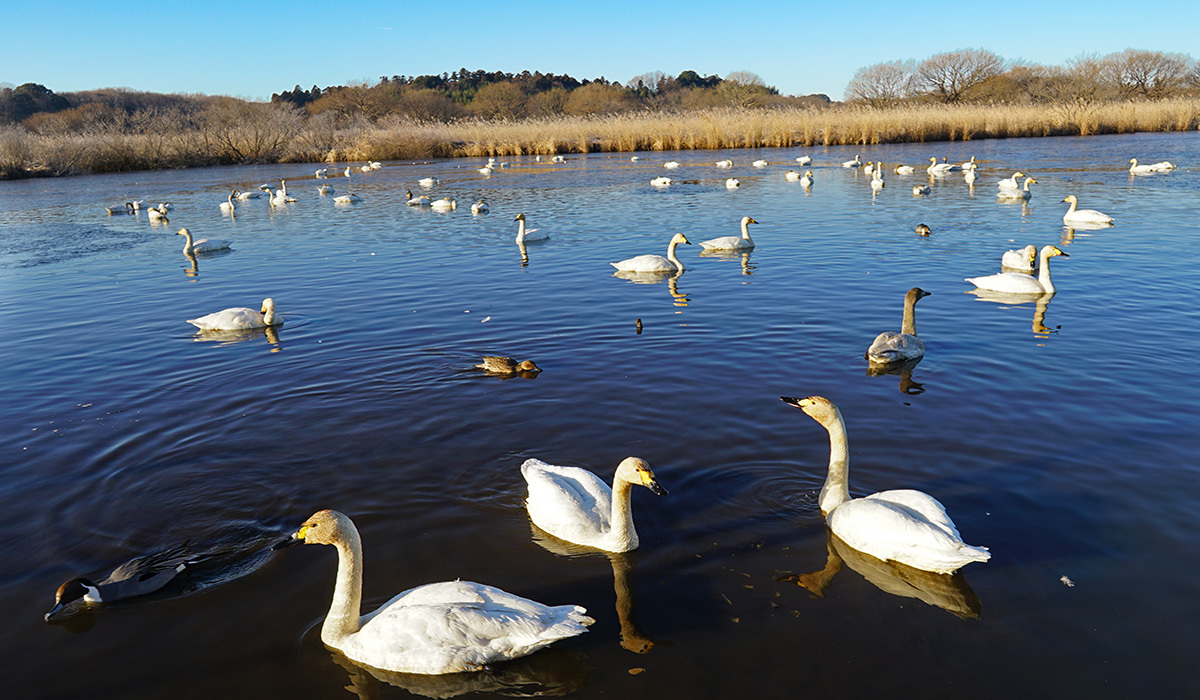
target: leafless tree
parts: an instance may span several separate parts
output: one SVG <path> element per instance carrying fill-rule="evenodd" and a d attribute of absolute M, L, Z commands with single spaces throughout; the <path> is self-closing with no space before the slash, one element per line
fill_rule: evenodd
<path fill-rule="evenodd" d="M 960 102 L 971 87 L 1000 74 L 1003 68 L 1003 59 L 993 52 L 983 49 L 961 49 L 935 55 L 922 62 L 917 68 L 915 81 L 918 88 L 924 90 L 944 102 L 951 103 Z"/>
<path fill-rule="evenodd" d="M 528 99 L 524 92 L 515 84 L 511 82 L 497 82 L 485 86 L 478 90 L 470 104 L 470 109 L 477 114 L 486 118 L 497 118 L 508 119 L 524 116 Z"/>
<path fill-rule="evenodd" d="M 881 63 L 859 69 L 847 85 L 844 96 L 847 101 L 864 102 L 873 106 L 880 107 L 893 105 L 903 98 L 910 96 L 913 92 L 913 82 L 916 69 L 916 62 L 910 59 Z"/>
<path fill-rule="evenodd" d="M 771 92 L 761 77 L 754 73 L 746 71 L 734 71 L 727 75 L 717 87 L 717 93 L 727 101 L 731 106 L 742 108 L 754 108 L 763 106 Z"/>
<path fill-rule="evenodd" d="M 637 91 L 639 87 L 643 87 L 651 94 L 657 94 L 665 81 L 671 77 L 661 71 L 651 71 L 633 77 L 625 84 L 629 89 Z"/>
<path fill-rule="evenodd" d="M 1129 49 L 1123 52 L 1108 55 L 1103 61 L 1104 74 L 1117 88 L 1122 96 L 1129 98 L 1159 99 L 1169 96 L 1183 88 L 1187 82 L 1188 72 L 1193 62 L 1190 57 L 1183 54 Z"/>

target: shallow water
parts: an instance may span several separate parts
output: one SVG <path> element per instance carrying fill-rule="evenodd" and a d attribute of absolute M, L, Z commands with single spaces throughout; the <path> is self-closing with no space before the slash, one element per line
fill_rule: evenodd
<path fill-rule="evenodd" d="M 475 160 L 393 164 L 352 180 L 365 202 L 344 208 L 316 195 L 311 166 L 242 167 L 0 183 L 0 360 L 8 374 L 0 412 L 3 654 L 8 686 L 24 697 L 349 697 L 420 693 L 569 691 L 580 697 L 789 697 L 803 691 L 843 697 L 1012 697 L 1178 697 L 1193 686 L 1185 672 L 1200 606 L 1195 523 L 1200 397 L 1189 346 L 1199 325 L 1195 212 L 1200 134 L 1138 135 L 818 149 L 572 156 L 560 165 L 519 158 L 485 178 Z M 331 548 L 293 547 L 202 592 L 99 611 L 82 631 L 43 623 L 58 583 L 138 555 L 235 527 L 288 532 L 318 508 L 338 508 L 353 517 L 364 537 L 366 608 L 417 584 L 463 577 L 551 603 L 583 604 L 597 620 L 589 632 L 487 679 L 376 678 L 326 651 L 316 634 L 330 597 L 336 561 Z M 836 563 L 816 503 L 829 453 L 822 427 L 776 397 L 816 394 L 836 400 L 849 426 L 852 494 L 901 487 L 922 488 L 944 503 L 967 542 L 991 548 L 991 562 L 966 566 L 947 603 L 912 580 L 877 587 L 879 572 L 850 557 L 817 597 L 793 580 Z M 670 495 L 633 494 L 642 549 L 626 559 L 554 551 L 536 541 L 522 507 L 521 461 L 529 457 L 590 468 L 607 478 L 626 455 L 647 458 Z M 981 301 L 961 278 L 997 272 L 1002 251 L 1028 244 L 1058 244 L 1071 256 L 1051 262 L 1058 294 L 1044 306 Z M 903 292 L 915 285 L 933 293 L 916 310 L 928 356 L 907 375 L 869 376 L 862 353 L 879 331 L 899 329 Z M 287 323 L 275 334 L 203 340 L 184 319 L 273 296 Z M 688 270 L 675 281 L 640 285 L 614 277 L 607 262 L 664 249 L 678 230 L 697 244 L 679 248 Z M 300 201 L 281 210 L 250 200 L 230 219 L 216 209 L 226 194 L 283 178 Z M 736 233 L 740 216 L 754 216 L 756 249 L 747 259 L 699 257 L 699 240 Z M 930 197 L 911 196 L 929 155 L 982 162 L 973 192 L 957 173 L 934 182 Z M 487 377 L 471 367 L 483 353 L 534 359 L 544 371 L 534 379 Z M 1069 231 L 1060 224 L 1066 193 L 1117 218 L 1114 228 Z M 457 197 L 459 210 L 445 214 L 404 207 L 404 191 L 429 174 L 442 179 L 429 193 Z M 103 207 L 135 198 L 174 203 L 170 226 L 150 226 L 145 215 L 105 217 Z M 995 181 L 1019 169 L 1038 178 L 1030 204 L 997 203 Z M 187 260 L 178 227 L 234 241 L 232 252 Z M 836 166 L 856 153 L 888 164 L 887 188 L 872 198 L 868 177 Z M 521 252 L 512 241 L 519 211 L 552 237 Z M 804 152 L 815 157 L 812 193 L 783 178 Z M 1184 166 L 1171 173 L 1131 178 L 1124 164 L 1132 157 Z M 647 185 L 671 158 L 683 163 L 666 190 Z M 468 204 L 484 195 L 493 213 L 472 217 Z M 896 161 L 919 167 L 914 176 L 892 174 Z"/>

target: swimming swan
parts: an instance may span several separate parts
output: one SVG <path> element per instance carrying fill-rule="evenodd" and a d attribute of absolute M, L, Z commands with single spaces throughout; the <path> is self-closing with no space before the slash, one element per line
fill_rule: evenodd
<path fill-rule="evenodd" d="M 318 194 L 323 196 L 328 195 L 332 195 L 336 193 L 336 189 L 326 183 L 321 185 L 318 189 Z"/>
<path fill-rule="evenodd" d="M 843 168 L 854 168 L 861 167 L 863 164 L 858 154 L 857 153 L 854 160 L 849 161 L 845 161 L 841 164 Z"/>
<path fill-rule="evenodd" d="M 913 287 L 906 293 L 905 298 L 901 332 L 888 331 L 879 334 L 868 349 L 866 357 L 873 364 L 887 364 L 912 360 L 923 357 L 925 348 L 922 341 L 917 335 L 915 324 L 915 305 L 917 301 L 932 294 L 918 287 Z"/>
<path fill-rule="evenodd" d="M 651 180 L 650 183 L 652 186 L 659 187 L 666 187 L 672 184 L 673 180 L 670 178 L 665 176 L 661 176 Z"/>
<path fill-rule="evenodd" d="M 884 491 L 861 498 L 850 498 L 848 486 L 848 441 L 843 419 L 836 405 L 825 397 L 813 396 L 805 398 L 780 397 L 783 402 L 801 409 L 828 430 L 830 438 L 830 457 L 827 477 L 820 494 L 819 504 L 830 530 L 852 548 L 885 561 L 895 561 L 922 570 L 948 574 L 971 562 L 986 562 L 991 558 L 988 549 L 965 544 L 944 508 L 936 499 L 922 492 L 908 489 Z"/>
<path fill-rule="evenodd" d="M 413 206 L 424 207 L 431 206 L 431 200 L 425 195 L 414 197 L 411 190 L 406 190 L 406 206 Z"/>
<path fill-rule="evenodd" d="M 798 181 L 805 189 L 810 189 L 813 183 L 813 175 L 810 170 L 805 172 L 804 176 Z"/>
<path fill-rule="evenodd" d="M 728 178 L 725 183 L 726 189 L 737 189 L 740 185 L 740 181 L 735 178 Z"/>
<path fill-rule="evenodd" d="M 796 158 L 795 160 L 798 164 L 803 165 L 811 164 L 812 160 L 811 156 L 805 155 Z"/>
<path fill-rule="evenodd" d="M 488 213 L 489 207 L 485 200 L 482 199 L 471 205 L 471 210 L 472 214 L 479 214 Z"/>
<path fill-rule="evenodd" d="M 1075 195 L 1069 195 L 1062 200 L 1069 203 L 1070 207 L 1063 217 L 1064 223 L 1078 222 L 1098 224 L 1110 224 L 1114 221 L 1112 217 L 1095 210 L 1085 209 L 1077 209 L 1078 201 Z"/>
<path fill-rule="evenodd" d="M 938 163 L 936 157 L 930 157 L 931 165 L 927 168 L 927 172 L 936 176 L 942 176 L 951 172 L 961 170 L 961 166 L 944 163 Z"/>
<path fill-rule="evenodd" d="M 1129 160 L 1130 164 L 1129 172 L 1139 174 L 1143 174 L 1155 172 L 1155 166 L 1153 165 L 1145 164 L 1139 165 L 1136 158 L 1133 158 Z"/>
<path fill-rule="evenodd" d="M 1033 177 L 1026 177 L 1024 183 L 1023 189 L 1001 189 L 997 195 L 997 199 L 1030 199 L 1032 194 L 1029 188 L 1030 184 L 1036 184 L 1037 182 Z"/>
<path fill-rule="evenodd" d="M 669 161 L 664 163 L 664 167 L 668 169 L 676 169 L 680 167 L 680 163 L 675 161 Z"/>
<path fill-rule="evenodd" d="M 911 174 L 915 172 L 915 168 L 913 166 L 903 165 L 899 165 L 893 170 L 897 174 Z"/>
<path fill-rule="evenodd" d="M 885 187 L 884 175 L 881 163 L 877 163 L 872 175 L 871 186 L 873 190 L 879 190 Z"/>
<path fill-rule="evenodd" d="M 685 266 L 681 263 L 674 252 L 679 243 L 691 244 L 683 233 L 676 233 L 670 241 L 666 257 L 655 255 L 642 255 L 617 262 L 609 263 L 619 271 L 634 272 L 649 272 L 654 273 L 683 271 Z"/>
<path fill-rule="evenodd" d="M 988 276 L 964 279 L 980 289 L 991 291 L 1021 294 L 1035 294 L 1054 293 L 1056 290 L 1051 280 L 1049 264 L 1049 258 L 1057 256 L 1070 256 L 1052 244 L 1042 247 L 1039 256 L 1039 274 L 1036 278 L 1031 275 L 1017 272 L 1004 272 Z"/>
<path fill-rule="evenodd" d="M 176 234 L 185 236 L 185 243 L 183 247 L 183 251 L 184 255 L 191 255 L 229 249 L 231 242 L 223 239 L 203 239 L 195 241 L 190 231 L 186 227 L 180 229 Z"/>
<path fill-rule="evenodd" d="M 361 197 L 354 193 L 348 193 L 348 194 L 336 196 L 332 201 L 336 204 L 351 204 L 363 201 Z"/>
<path fill-rule="evenodd" d="M 733 167 L 733 161 L 727 159 L 725 160 L 717 161 L 715 165 L 719 168 L 729 168 Z"/>
<path fill-rule="evenodd" d="M 431 202 L 430 206 L 435 211 L 446 212 L 456 210 L 457 207 L 456 200 L 445 196 L 444 198 Z"/>
<path fill-rule="evenodd" d="M 922 196 L 927 195 L 931 193 L 931 188 L 927 183 L 922 185 L 917 185 L 912 188 L 912 192 L 914 196 Z"/>
<path fill-rule="evenodd" d="M 549 234 L 540 231 L 542 229 L 526 229 L 526 219 L 525 214 L 521 213 L 513 220 L 519 223 L 517 236 L 515 240 L 516 243 L 522 243 L 549 239 Z"/>
<path fill-rule="evenodd" d="M 704 250 L 749 250 L 754 248 L 755 244 L 749 234 L 748 228 L 749 224 L 759 224 L 756 220 L 748 216 L 743 216 L 740 223 L 741 227 L 741 236 L 726 236 L 703 241 L 700 244 Z"/>
<path fill-rule="evenodd" d="M 1039 250 L 1033 245 L 1027 245 L 1025 248 L 1006 251 L 1002 256 L 1001 264 L 1003 268 L 1020 271 L 1030 275 L 1034 270 L 1034 264 Z"/>
<path fill-rule="evenodd" d="M 197 319 L 188 319 L 187 322 L 192 324 L 203 330 L 240 330 L 282 325 L 283 321 L 276 314 L 274 301 L 270 298 L 265 298 L 259 311 L 242 307 L 231 308 L 203 316 Z"/>
<path fill-rule="evenodd" d="M 482 670 L 487 664 L 526 656 L 556 641 L 581 634 L 595 621 L 584 615 L 586 609 L 573 605 L 549 607 L 486 585 L 464 581 L 432 583 L 402 592 L 373 612 L 361 616 L 363 555 L 359 533 L 348 516 L 333 510 L 321 510 L 309 518 L 291 538 L 294 543 L 335 545 L 338 553 L 338 574 L 330 608 L 321 629 L 321 640 L 353 661 L 381 670 L 416 674 L 440 674 Z"/>
<path fill-rule="evenodd" d="M 1024 177 L 1024 173 L 1018 171 L 1014 173 L 1011 178 L 999 180 L 997 184 L 999 189 L 1003 190 L 1010 189 L 1017 189 L 1019 185 L 1016 178 Z"/>
<path fill-rule="evenodd" d="M 528 485 L 527 510 L 532 521 L 545 532 L 566 541 L 611 552 L 627 552 L 639 548 L 639 539 L 635 529 L 631 509 L 631 492 L 634 485 L 645 486 L 658 496 L 668 495 L 646 462 L 638 457 L 628 457 L 618 465 L 611 488 L 593 473 L 580 468 L 550 465 L 537 459 L 528 459 L 522 464 L 521 471 Z"/>
<path fill-rule="evenodd" d="M 752 166 L 758 168 L 766 167 L 769 163 L 765 160 L 760 160 L 762 159 L 753 161 Z"/>
<path fill-rule="evenodd" d="M 234 213 L 236 208 L 235 205 L 234 200 L 238 193 L 235 189 L 227 198 L 227 201 L 220 203 L 219 207 L 222 213 L 230 214 Z"/>
<path fill-rule="evenodd" d="M 798 182 L 801 178 L 801 174 L 792 170 L 790 170 L 785 173 L 785 180 L 789 182 Z"/>

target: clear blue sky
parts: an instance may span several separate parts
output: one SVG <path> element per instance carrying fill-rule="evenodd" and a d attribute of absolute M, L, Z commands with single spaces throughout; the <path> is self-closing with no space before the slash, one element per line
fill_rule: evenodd
<path fill-rule="evenodd" d="M 0 12 L 0 83 L 41 83 L 57 93 L 114 86 L 164 93 L 227 94 L 261 101 L 284 89 L 376 81 L 383 75 L 440 73 L 461 68 L 518 72 L 525 69 L 620 81 L 657 69 L 673 76 L 684 70 L 723 76 L 738 70 L 752 71 L 785 94 L 825 93 L 838 100 L 855 71 L 862 66 L 970 47 L 990 49 L 1006 58 L 1055 65 L 1086 52 L 1107 53 L 1134 48 L 1199 55 L 1200 2 L 1040 2 L 979 0 L 882 2 L 642 1 L 570 2 L 399 2 L 382 0 L 237 2 L 180 0 L 103 3 L 92 0 L 9 0 Z"/>

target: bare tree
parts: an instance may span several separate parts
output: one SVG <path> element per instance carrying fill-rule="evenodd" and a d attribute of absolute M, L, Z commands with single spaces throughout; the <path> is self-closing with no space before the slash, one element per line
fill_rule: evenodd
<path fill-rule="evenodd" d="M 847 85 L 844 96 L 847 101 L 864 102 L 877 107 L 890 106 L 913 93 L 913 82 L 916 69 L 916 62 L 911 59 L 881 63 L 859 69 Z"/>
<path fill-rule="evenodd" d="M 982 49 L 961 49 L 932 56 L 924 61 L 918 66 L 916 74 L 916 85 L 944 102 L 956 103 L 962 100 L 966 92 L 972 87 L 1001 73 L 1003 66 L 1003 59 L 995 53 Z"/>
<path fill-rule="evenodd" d="M 1183 88 L 1187 82 L 1188 72 L 1192 62 L 1189 56 L 1177 53 L 1129 49 L 1123 52 L 1109 55 L 1104 60 L 1104 74 L 1117 88 L 1124 97 L 1131 98 L 1158 99 L 1169 96 Z"/>
<path fill-rule="evenodd" d="M 657 94 L 663 85 L 670 77 L 662 71 L 652 71 L 632 77 L 626 84 L 627 87 L 635 92 L 644 87 L 649 94 Z"/>
<path fill-rule="evenodd" d="M 729 73 L 716 88 L 718 94 L 726 100 L 730 105 L 741 108 L 753 108 L 763 106 L 766 102 L 766 98 L 772 94 L 761 77 L 754 73 L 746 71 L 737 71 Z"/>
<path fill-rule="evenodd" d="M 485 86 L 478 90 L 470 105 L 471 110 L 482 117 L 507 119 L 524 116 L 528 99 L 524 92 L 515 84 L 511 82 L 497 82 Z"/>

